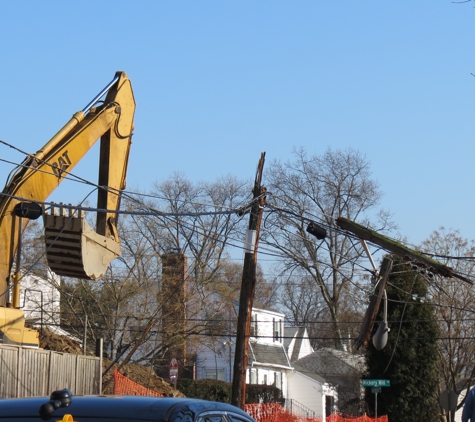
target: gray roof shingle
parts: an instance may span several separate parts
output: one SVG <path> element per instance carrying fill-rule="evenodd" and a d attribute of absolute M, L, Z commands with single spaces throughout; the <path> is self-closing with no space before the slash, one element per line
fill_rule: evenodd
<path fill-rule="evenodd" d="M 255 342 L 249 344 L 250 353 L 249 354 L 249 361 L 264 364 L 271 364 L 283 366 L 291 368 L 291 366 L 288 359 L 283 346 L 282 345 L 264 344 Z"/>
<path fill-rule="evenodd" d="M 317 374 L 332 383 L 342 385 L 347 384 L 349 380 L 361 378 L 365 368 L 364 360 L 362 356 L 353 355 L 347 352 L 326 348 L 322 348 L 302 358 L 295 363 L 295 368 L 301 372 L 308 374 Z"/>

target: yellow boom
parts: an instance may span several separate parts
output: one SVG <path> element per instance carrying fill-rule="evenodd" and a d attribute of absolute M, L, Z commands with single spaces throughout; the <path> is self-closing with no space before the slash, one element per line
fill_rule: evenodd
<path fill-rule="evenodd" d="M 117 72 L 113 80 L 85 109 L 74 114 L 70 121 L 42 148 L 35 154 L 30 155 L 16 170 L 0 195 L 0 307 L 18 308 L 17 300 L 10 300 L 12 287 L 18 288 L 19 277 L 11 278 L 14 257 L 19 243 L 19 233 L 25 229 L 28 220 L 14 216 L 13 211 L 18 202 L 44 202 L 96 142 L 100 138 L 99 186 L 97 208 L 110 211 L 99 212 L 95 231 L 88 226 L 82 215 L 71 211 L 58 215 L 44 215 L 45 232 L 48 262 L 53 271 L 60 275 L 93 279 L 98 279 L 104 274 L 110 262 L 120 254 L 120 242 L 116 227 L 117 215 L 113 212 L 120 207 L 120 192 L 124 189 L 132 134 L 135 105 L 131 83 L 125 72 Z M 0 330 L 6 343 L 18 343 L 8 337 L 8 313 L 0 313 Z M 17 312 L 14 320 L 19 321 Z M 23 226 L 19 230 L 20 220 Z M 105 100 L 100 102 L 105 94 Z"/>

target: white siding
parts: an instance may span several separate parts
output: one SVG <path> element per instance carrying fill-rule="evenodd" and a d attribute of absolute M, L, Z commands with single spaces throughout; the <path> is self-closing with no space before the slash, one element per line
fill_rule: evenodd
<path fill-rule="evenodd" d="M 257 309 L 253 308 L 252 314 L 257 320 L 257 340 L 259 343 L 282 344 L 283 340 L 283 331 L 284 321 L 285 315 L 276 312 L 265 310 Z M 276 324 L 278 329 L 279 335 L 279 340 L 274 340 L 274 324 Z"/>
<path fill-rule="evenodd" d="M 317 381 L 298 372 L 288 372 L 287 379 L 288 384 L 287 393 L 287 399 L 292 399 L 300 403 L 314 412 L 316 417 L 323 417 L 325 413 L 325 401 L 324 386 Z"/>
<path fill-rule="evenodd" d="M 281 389 L 281 385 L 285 383 L 285 369 L 275 368 L 271 368 L 258 365 L 260 366 L 256 366 L 248 367 L 248 371 L 256 371 L 256 384 L 260 384 L 273 385 L 276 381 L 276 373 L 280 373 L 280 385 L 276 386 Z"/>
<path fill-rule="evenodd" d="M 288 348 L 288 354 L 290 359 L 291 356 L 293 361 L 298 360 L 314 352 L 309 339 L 307 330 L 305 328 L 305 331 L 303 337 L 304 337 L 301 341 L 300 349 L 298 355 L 299 356 L 293 356 L 293 353 L 296 342 L 296 338 L 294 337 L 291 341 Z M 297 336 L 299 335 L 298 332 L 294 335 Z"/>
<path fill-rule="evenodd" d="M 300 349 L 299 356 L 298 354 L 297 360 L 309 355 L 314 351 L 312 347 L 309 339 L 308 338 L 308 334 L 306 330 L 305 332 L 306 338 L 303 339 L 302 342 Z"/>
<path fill-rule="evenodd" d="M 28 274 L 22 277 L 20 285 L 20 306 L 23 310 L 25 314 L 25 320 L 34 319 L 39 326 L 43 318 L 43 324 L 58 327 L 60 322 L 60 294 L 58 289 L 55 287 L 59 285 L 59 277 L 52 272 L 48 281 L 44 279 L 33 275 Z"/>

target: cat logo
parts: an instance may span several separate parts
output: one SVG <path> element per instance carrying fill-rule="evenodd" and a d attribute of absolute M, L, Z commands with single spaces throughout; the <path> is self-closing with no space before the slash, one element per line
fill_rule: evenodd
<path fill-rule="evenodd" d="M 52 168 L 54 173 L 58 178 L 62 178 L 62 173 L 66 171 L 70 166 L 71 164 L 71 160 L 70 160 L 68 155 L 68 151 L 65 151 L 59 158 L 57 162 L 52 163 Z"/>

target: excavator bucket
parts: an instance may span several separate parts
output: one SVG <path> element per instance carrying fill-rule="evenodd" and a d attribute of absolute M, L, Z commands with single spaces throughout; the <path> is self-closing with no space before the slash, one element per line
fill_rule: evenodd
<path fill-rule="evenodd" d="M 45 233 L 46 251 L 48 264 L 52 271 L 59 275 L 95 280 L 100 279 L 105 273 L 110 263 L 121 254 L 120 244 L 114 240 L 96 233 L 89 225 L 82 215 L 76 216 L 71 211 L 69 216 L 45 214 L 43 216 Z"/>

